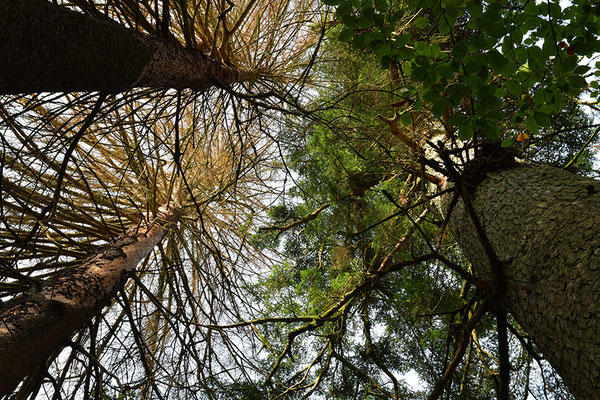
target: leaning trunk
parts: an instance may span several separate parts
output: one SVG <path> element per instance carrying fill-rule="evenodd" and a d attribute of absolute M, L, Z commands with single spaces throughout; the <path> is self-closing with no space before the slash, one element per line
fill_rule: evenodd
<path fill-rule="evenodd" d="M 165 234 L 163 223 L 174 218 L 174 212 L 169 212 L 162 215 L 162 220 L 151 225 L 132 230 L 94 256 L 89 258 L 81 265 L 68 271 L 40 288 L 11 301 L 0 311 L 0 393 L 0 397 L 10 394 L 22 379 L 46 361 L 51 354 L 55 352 L 82 326 L 93 318 L 105 306 L 109 304 L 125 281 L 129 271 L 133 271 L 138 263 L 150 253 L 155 245 L 161 241 Z"/>
<path fill-rule="evenodd" d="M 185 48 L 176 42 L 139 34 L 111 21 L 98 19 L 52 4 L 45 0 L 0 0 L 0 94 L 12 94 L 36 92 L 56 92 L 89 91 L 118 92 L 137 87 L 190 89 L 201 90 L 217 84 L 224 85 L 250 79 L 251 74 L 210 58 L 197 50 Z"/>
<path fill-rule="evenodd" d="M 527 334 L 531 337 L 545 357 L 559 373 L 577 399 L 596 399 L 600 390 L 600 182 L 572 174 L 561 169 L 539 166 L 522 166 L 490 174 L 478 184 L 472 196 L 475 210 L 492 245 L 502 264 L 506 282 L 505 305 Z M 485 252 L 473 227 L 472 222 L 461 201 L 452 213 L 450 229 L 472 265 L 473 273 L 481 278 L 492 280 L 494 276 Z"/>

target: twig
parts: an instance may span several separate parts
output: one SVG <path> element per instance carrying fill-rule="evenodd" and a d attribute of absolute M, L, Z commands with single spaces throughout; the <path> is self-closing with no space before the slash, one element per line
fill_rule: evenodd
<path fill-rule="evenodd" d="M 566 169 L 570 167 L 570 166 L 576 162 L 586 148 L 592 141 L 597 135 L 600 131 L 600 127 L 598 127 L 588 139 L 586 142 L 573 158 L 563 167 Z"/>
<path fill-rule="evenodd" d="M 486 303 L 484 303 L 476 310 L 474 314 L 468 322 L 461 337 L 460 342 L 453 358 L 450 364 L 447 368 L 444 374 L 436 383 L 433 390 L 428 397 L 427 400 L 437 400 L 442 393 L 444 388 L 461 361 L 468 345 L 471 333 L 480 320 L 485 314 L 488 308 Z"/>
<path fill-rule="evenodd" d="M 263 231 L 276 230 L 280 231 L 279 234 L 284 231 L 291 229 L 297 226 L 311 221 L 315 219 L 323 210 L 327 209 L 331 205 L 328 203 L 316 210 L 300 219 L 289 224 L 283 227 L 272 226 L 259 228 L 259 231 Z"/>

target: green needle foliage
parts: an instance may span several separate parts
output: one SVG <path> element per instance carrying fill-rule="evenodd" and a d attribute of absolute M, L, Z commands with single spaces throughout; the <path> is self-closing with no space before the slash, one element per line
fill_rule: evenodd
<path fill-rule="evenodd" d="M 466 270 L 470 268 L 448 235 L 439 231 L 444 221 L 430 209 L 422 170 L 411 150 L 440 135 L 469 142 L 502 139 L 502 147 L 512 146 L 523 158 L 563 167 L 583 148 L 575 171 L 592 174 L 590 143 L 597 142 L 594 123 L 575 98 L 585 89 L 595 98 L 594 85 L 587 86 L 590 68 L 577 66 L 578 57 L 569 46 L 537 47 L 553 31 L 560 32 L 558 39 L 581 44 L 574 31 L 587 37 L 588 46 L 598 46 L 593 14 L 581 32 L 572 28 L 570 18 L 552 18 L 557 5 L 464 2 L 456 3 L 341 1 L 323 1 L 335 7 L 335 19 L 323 51 L 328 62 L 314 71 L 328 82 L 315 101 L 320 125 L 298 123 L 278 137 L 289 153 L 288 164 L 298 175 L 289 197 L 269 211 L 274 225 L 261 229 L 254 240 L 295 261 L 281 264 L 261 285 L 259 298 L 267 299 L 267 310 L 283 312 L 290 318 L 313 315 L 313 329 L 299 317 L 297 328 L 287 330 L 287 342 L 279 342 L 280 330 L 271 333 L 285 350 L 278 354 L 272 374 L 279 374 L 286 389 L 281 389 L 281 397 L 317 392 L 328 398 L 417 398 L 426 392 L 414 393 L 401 378 L 404 373 L 416 371 L 424 387 L 435 388 L 459 346 L 461 331 L 482 300 L 481 295 L 446 267 L 452 262 Z M 484 318 L 472 334 L 460 368 L 444 385 L 448 398 L 496 398 L 501 386 L 494 319 Z M 515 331 L 510 343 L 511 396 L 526 397 L 529 393 L 569 397 L 556 375 L 527 352 L 533 349 L 520 331 Z M 415 255 L 444 254 L 444 258 L 422 259 Z M 292 363 L 309 367 L 294 369 L 283 361 L 289 357 Z M 577 51 L 589 55 L 596 52 L 583 46 Z M 394 133 L 402 122 L 405 137 Z M 567 15 L 580 13 L 574 5 Z M 336 322 L 323 320 L 323 316 L 334 317 Z"/>

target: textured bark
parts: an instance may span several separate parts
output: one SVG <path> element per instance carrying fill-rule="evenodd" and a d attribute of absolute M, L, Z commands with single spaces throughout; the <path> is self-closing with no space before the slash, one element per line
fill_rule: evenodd
<path fill-rule="evenodd" d="M 21 380 L 46 361 L 51 354 L 62 347 L 75 331 L 88 322 L 105 306 L 109 304 L 127 278 L 127 272 L 134 270 L 137 264 L 152 251 L 153 247 L 163 239 L 164 229 L 159 222 L 150 227 L 144 227 L 127 233 L 79 266 L 68 271 L 45 285 L 39 290 L 30 292 L 9 302 L 0 312 L 0 397 L 11 393 Z M 173 218 L 173 212 L 164 215 L 166 221 Z"/>
<path fill-rule="evenodd" d="M 139 34 L 111 21 L 106 21 L 86 16 L 61 6 L 54 5 L 45 0 L 0 0 L 0 94 L 10 94 L 40 92 L 100 91 L 109 92 L 119 92 L 135 87 L 170 88 L 203 90 L 216 84 L 225 85 L 253 78 L 251 74 L 212 59 L 197 50 L 184 48 L 178 43 Z"/>
<path fill-rule="evenodd" d="M 560 169 L 542 166 L 521 166 L 511 169 L 489 174 L 477 187 L 473 195 L 474 207 L 498 257 L 502 263 L 507 286 L 505 303 L 508 309 L 564 380 L 577 399 L 598 399 L 600 385 L 600 182 L 580 177 Z M 459 202 L 452 214 L 450 228 L 472 265 L 474 274 L 490 281 L 494 276 L 485 253 L 463 204 Z"/>

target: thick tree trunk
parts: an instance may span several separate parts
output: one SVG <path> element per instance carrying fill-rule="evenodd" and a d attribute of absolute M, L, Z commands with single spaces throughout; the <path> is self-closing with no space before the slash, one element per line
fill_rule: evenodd
<path fill-rule="evenodd" d="M 177 43 L 143 35 L 127 29 L 114 22 L 96 19 L 50 3 L 45 0 L 0 0 L 0 94 L 12 94 L 38 92 L 100 91 L 109 92 L 119 92 L 135 87 L 168 88 L 203 90 L 216 84 L 227 84 L 251 79 L 251 74 L 212 59 L 197 50 L 187 49 Z"/>
<path fill-rule="evenodd" d="M 21 380 L 46 361 L 50 355 L 63 346 L 65 342 L 78 329 L 93 318 L 104 306 L 108 305 L 127 278 L 127 272 L 134 270 L 137 264 L 152 251 L 153 247 L 163 239 L 165 233 L 162 224 L 174 218 L 174 212 L 169 212 L 162 215 L 161 222 L 157 222 L 150 226 L 132 230 L 94 256 L 85 261 L 82 265 L 69 271 L 52 281 L 47 283 L 38 291 L 31 292 L 9 302 L 0 312 L 0 397 L 11 393 Z"/>
<path fill-rule="evenodd" d="M 502 263 L 507 285 L 505 305 L 564 380 L 576 398 L 586 400 L 598 398 L 600 391 L 600 182 L 580 177 L 560 169 L 541 166 L 521 166 L 511 169 L 489 174 L 477 187 L 473 195 L 474 207 L 498 257 Z M 493 276 L 490 264 L 463 203 L 459 202 L 451 217 L 450 228 L 472 265 L 473 271 L 478 277 L 491 280 Z"/>

